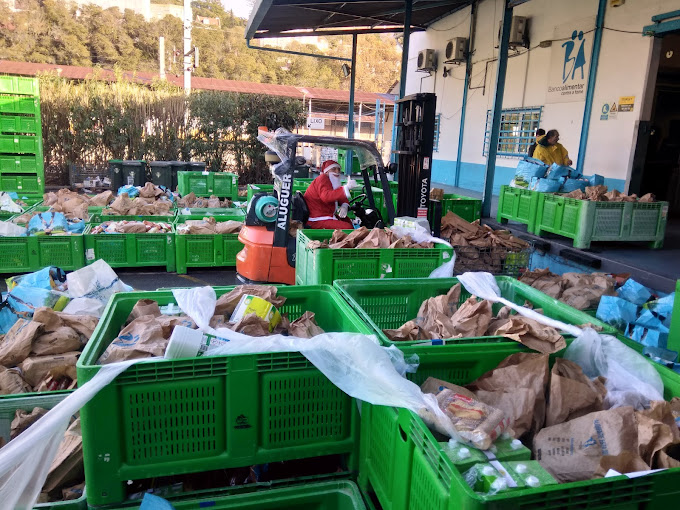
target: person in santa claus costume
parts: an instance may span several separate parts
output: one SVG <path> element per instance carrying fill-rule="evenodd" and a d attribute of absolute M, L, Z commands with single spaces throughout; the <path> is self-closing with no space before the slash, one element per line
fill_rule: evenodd
<path fill-rule="evenodd" d="M 347 217 L 349 206 L 350 190 L 358 187 L 358 183 L 350 177 L 345 185 L 341 185 L 341 167 L 336 161 L 328 160 L 321 165 L 322 173 L 311 183 L 304 196 L 309 212 L 308 226 L 314 229 L 352 229 L 353 225 Z"/>

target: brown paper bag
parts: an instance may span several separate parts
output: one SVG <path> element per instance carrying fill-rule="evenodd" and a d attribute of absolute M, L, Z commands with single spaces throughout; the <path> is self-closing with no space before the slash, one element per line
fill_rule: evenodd
<path fill-rule="evenodd" d="M 370 230 L 369 234 L 356 244 L 356 249 L 367 249 L 388 248 L 392 242 L 389 235 L 385 229 L 375 228 Z"/>
<path fill-rule="evenodd" d="M 229 220 L 224 222 L 217 222 L 214 228 L 217 234 L 228 234 L 239 233 L 242 227 L 243 227 L 243 223 L 238 221 Z"/>
<path fill-rule="evenodd" d="M 499 364 L 496 369 L 488 372 L 466 387 L 474 392 L 478 400 L 501 410 L 511 419 L 510 426 L 514 431 L 518 439 L 526 438 L 522 442 L 529 441 L 534 434 L 544 426 L 546 402 L 545 397 L 549 374 L 548 355 L 535 353 L 517 353 L 508 357 Z"/>
<path fill-rule="evenodd" d="M 95 206 L 102 207 L 106 206 L 114 200 L 114 195 L 112 191 L 105 191 L 91 198 L 90 203 L 91 206 Z"/>
<path fill-rule="evenodd" d="M 57 312 L 64 325 L 69 327 L 76 331 L 81 337 L 81 342 L 84 346 L 92 335 L 99 321 L 98 317 L 87 315 L 73 315 L 61 312 Z"/>
<path fill-rule="evenodd" d="M 60 444 L 55 457 L 50 467 L 43 489 L 44 491 L 49 492 L 59 487 L 74 483 L 83 479 L 83 462 L 82 439 L 80 424 L 80 418 L 77 418 L 66 431 L 64 438 Z"/>
<path fill-rule="evenodd" d="M 81 352 L 68 352 L 60 355 L 38 356 L 27 358 L 19 365 L 22 371 L 24 379 L 33 387 L 37 386 L 42 379 L 49 374 L 51 370 L 69 368 L 74 369 Z"/>
<path fill-rule="evenodd" d="M 219 208 L 221 207 L 221 203 L 219 198 L 213 195 L 211 195 L 208 200 L 208 208 Z"/>
<path fill-rule="evenodd" d="M 492 317 L 492 303 L 486 300 L 478 301 L 474 296 L 470 296 L 458 309 L 451 318 L 454 330 L 450 338 L 468 338 L 482 336 L 485 334 Z"/>
<path fill-rule="evenodd" d="M 638 428 L 638 453 L 645 463 L 651 466 L 658 453 L 664 450 L 674 444 L 680 443 L 680 432 L 673 416 L 670 403 L 663 401 L 652 401 L 650 409 L 635 412 Z"/>
<path fill-rule="evenodd" d="M 474 393 L 463 387 L 432 377 L 428 377 L 420 387 L 422 392 L 436 395 L 445 389 L 448 389 L 460 394 L 469 398 L 476 399 Z"/>
<path fill-rule="evenodd" d="M 156 318 L 156 322 L 161 326 L 161 333 L 164 339 L 169 339 L 173 331 L 176 326 L 183 326 L 192 329 L 196 329 L 196 324 L 192 319 L 185 315 L 181 315 L 177 316 L 161 316 Z"/>
<path fill-rule="evenodd" d="M 443 200 L 444 192 L 444 190 L 440 188 L 432 188 L 430 192 L 430 199 L 433 200 L 437 200 L 439 201 Z"/>
<path fill-rule="evenodd" d="M 154 198 L 161 195 L 162 191 L 156 187 L 153 183 L 147 181 L 140 191 L 139 196 L 143 198 Z"/>
<path fill-rule="evenodd" d="M 622 474 L 640 471 L 646 471 L 650 469 L 650 466 L 645 463 L 636 453 L 629 451 L 623 451 L 617 455 L 605 455 L 600 459 L 600 463 L 593 476 L 595 478 L 603 478 L 607 473 L 611 469 L 615 470 Z"/>
<path fill-rule="evenodd" d="M 312 240 L 307 243 L 306 248 L 311 250 L 324 248 L 328 248 L 329 246 L 327 242 L 326 241 Z"/>
<path fill-rule="evenodd" d="M 655 202 L 657 200 L 656 199 L 655 195 L 651 193 L 648 193 L 639 198 L 638 202 L 647 203 Z"/>
<path fill-rule="evenodd" d="M 537 461 L 560 482 L 578 481 L 591 479 L 598 470 L 603 456 L 607 455 L 616 457 L 627 451 L 637 456 L 638 433 L 633 407 L 620 407 L 605 411 L 595 412 L 558 425 L 544 428 L 534 438 L 533 451 Z"/>
<path fill-rule="evenodd" d="M 432 339 L 432 335 L 422 331 L 415 321 L 408 321 L 399 328 L 397 329 L 384 329 L 383 331 L 387 338 L 394 342 L 401 341 L 408 341 Z"/>
<path fill-rule="evenodd" d="M 163 355 L 167 346 L 168 341 L 163 335 L 162 327 L 156 319 L 156 317 L 150 315 L 137 318 L 125 327 L 107 348 L 98 360 L 98 364 L 105 364 L 132 359 L 136 359 Z"/>
<path fill-rule="evenodd" d="M 142 299 L 137 301 L 132 310 L 128 318 L 129 323 L 130 322 L 138 318 L 145 316 L 149 316 L 160 317 L 161 313 L 160 308 L 156 300 L 148 299 Z"/>
<path fill-rule="evenodd" d="M 32 348 L 31 356 L 44 356 L 64 353 L 78 350 L 82 347 L 80 335 L 70 327 L 62 326 L 51 332 L 40 335 L 34 340 Z"/>
<path fill-rule="evenodd" d="M 0 365 L 0 394 L 5 395 L 10 394 L 27 393 L 32 391 L 31 387 L 23 378 L 18 368 L 14 368 L 8 369 Z"/>
<path fill-rule="evenodd" d="M 269 322 L 253 313 L 245 316 L 239 320 L 236 324 L 230 325 L 230 329 L 242 334 L 255 337 L 262 337 L 270 335 L 269 326 Z"/>
<path fill-rule="evenodd" d="M 603 377 L 591 381 L 583 372 L 580 366 L 573 362 L 562 358 L 556 358 L 551 372 L 549 396 L 546 413 L 546 426 L 556 425 L 593 412 L 602 411 L 606 392 Z"/>
<path fill-rule="evenodd" d="M 291 323 L 288 329 L 290 335 L 301 338 L 311 338 L 317 335 L 325 333 L 324 331 L 316 322 L 314 313 L 306 311 L 303 315 Z"/>
<path fill-rule="evenodd" d="M 16 409 L 14 418 L 11 423 L 11 431 L 10 436 L 12 440 L 26 430 L 48 412 L 47 410 L 39 407 L 35 407 L 29 412 L 20 409 Z"/>
<path fill-rule="evenodd" d="M 273 286 L 259 285 L 241 285 L 236 287 L 231 291 L 219 297 L 216 303 L 215 312 L 216 315 L 224 315 L 230 317 L 237 305 L 243 295 L 253 295 L 264 299 L 279 309 L 285 303 L 286 298 L 281 296 L 277 296 L 277 288 Z"/>
<path fill-rule="evenodd" d="M 107 209 L 103 209 L 105 214 L 126 215 L 132 206 L 132 201 L 129 197 L 127 193 L 120 193 Z"/>
<path fill-rule="evenodd" d="M 546 354 L 551 354 L 566 348 L 566 341 L 554 328 L 540 324 L 532 319 L 521 316 L 514 316 L 509 318 L 506 322 L 498 327 L 492 334 L 495 335 L 500 335 L 518 342 L 536 351 Z"/>
<path fill-rule="evenodd" d="M 10 329 L 0 344 L 0 364 L 9 367 L 17 365 L 29 356 L 34 338 L 39 335 L 42 330 L 42 324 L 38 322 L 23 319 L 19 319 Z"/>

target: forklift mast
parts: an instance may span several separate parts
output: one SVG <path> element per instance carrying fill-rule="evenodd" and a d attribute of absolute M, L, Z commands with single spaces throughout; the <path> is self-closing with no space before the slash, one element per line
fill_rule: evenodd
<path fill-rule="evenodd" d="M 436 102 L 436 95 L 432 93 L 418 93 L 403 98 L 397 101 L 397 110 L 396 127 L 398 128 L 397 145 L 394 153 L 398 155 L 398 183 L 397 216 L 407 216 L 427 219 L 430 202 L 431 173 L 434 133 Z"/>

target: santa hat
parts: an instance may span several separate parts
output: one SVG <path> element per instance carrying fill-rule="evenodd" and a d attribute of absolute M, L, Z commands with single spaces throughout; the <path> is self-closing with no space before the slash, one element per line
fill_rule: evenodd
<path fill-rule="evenodd" d="M 341 168 L 339 164 L 335 161 L 331 160 L 327 160 L 321 165 L 321 169 L 322 173 L 326 173 L 336 168 L 341 171 Z"/>

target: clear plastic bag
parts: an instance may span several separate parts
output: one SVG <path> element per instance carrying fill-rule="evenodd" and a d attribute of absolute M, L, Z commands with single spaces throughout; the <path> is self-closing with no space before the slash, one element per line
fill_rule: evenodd
<path fill-rule="evenodd" d="M 566 350 L 564 358 L 579 364 L 587 376 L 592 378 L 602 376 L 606 377 L 607 399 L 610 407 L 617 407 L 631 405 L 638 409 L 647 408 L 651 400 L 663 400 L 663 384 L 658 373 L 647 359 L 612 336 L 599 334 L 590 328 L 583 329 L 554 320 L 527 308 L 515 304 L 501 297 L 495 278 L 490 273 L 465 273 L 459 276 L 459 280 L 469 293 L 483 299 L 501 303 L 509 306 L 520 314 L 533 319 L 540 323 L 568 333 L 576 338 Z"/>
<path fill-rule="evenodd" d="M 391 231 L 400 238 L 409 235 L 416 243 L 426 242 L 430 242 L 443 245 L 452 248 L 450 243 L 442 239 L 433 236 L 423 226 L 416 224 L 415 228 L 406 228 L 398 226 L 389 227 Z M 443 264 L 432 271 L 428 278 L 449 278 L 453 277 L 455 262 L 456 258 L 455 251 L 452 251 L 450 260 L 446 260 Z M 445 254 L 445 259 L 449 254 Z"/>
<path fill-rule="evenodd" d="M 128 292 L 133 290 L 131 287 L 123 283 L 118 277 L 114 270 L 103 260 L 99 259 L 92 264 L 68 274 L 67 278 L 68 290 L 69 295 L 72 299 L 83 297 L 95 299 L 105 304 L 109 301 L 110 296 L 118 292 Z"/>

